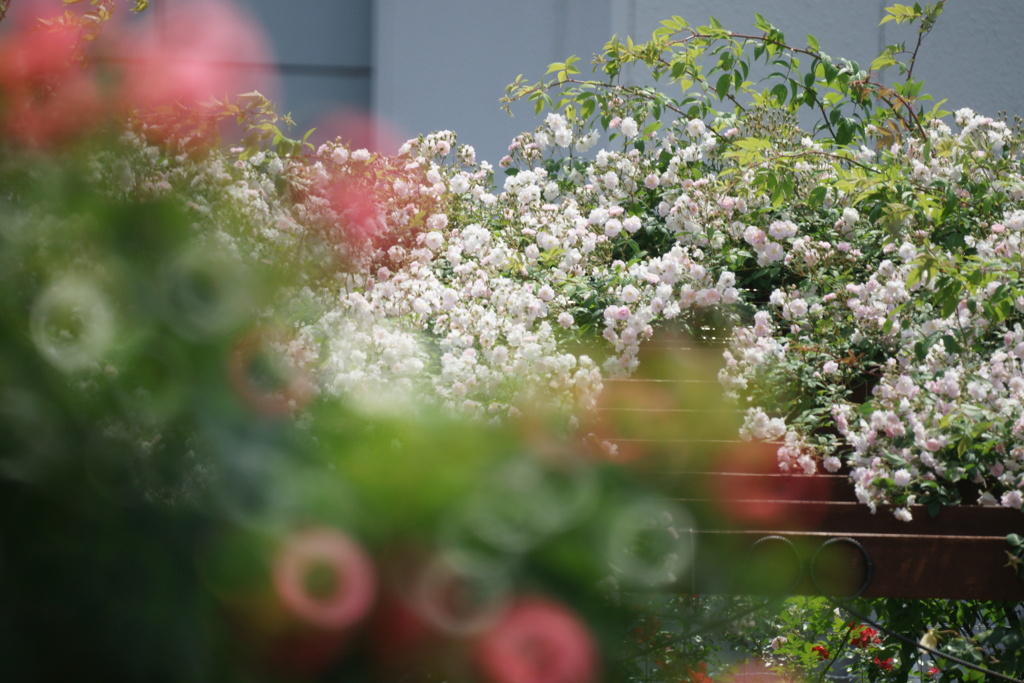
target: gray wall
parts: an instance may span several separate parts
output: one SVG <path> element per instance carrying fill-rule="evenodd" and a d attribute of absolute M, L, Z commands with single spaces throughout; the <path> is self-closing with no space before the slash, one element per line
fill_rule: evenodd
<path fill-rule="evenodd" d="M 933 94 L 937 100 L 949 98 L 944 108 L 951 111 L 964 106 L 991 116 L 1005 110 L 1010 116 L 1024 113 L 1024 57 L 1021 52 L 1019 37 L 1024 29 L 1024 3 L 1019 0 L 971 0 L 967 2 L 953 0 L 948 2 L 933 31 L 927 36 L 919 54 L 914 76 L 925 81 L 924 91 Z M 808 32 L 818 38 L 822 50 L 834 57 L 844 57 L 858 61 L 865 69 L 886 45 L 902 42 L 911 50 L 917 38 L 916 30 L 891 22 L 878 26 L 892 0 L 736 0 L 714 3 L 698 0 L 613 0 L 613 25 L 619 34 L 647 38 L 663 18 L 676 14 L 693 24 L 706 24 L 710 14 L 719 19 L 727 29 L 739 32 L 753 31 L 754 12 L 758 12 L 786 34 L 787 40 L 802 44 Z"/>
<path fill-rule="evenodd" d="M 322 124 L 339 110 L 367 112 L 373 104 L 371 95 L 373 79 L 372 20 L 374 0 L 235 0 L 256 16 L 271 41 L 280 70 L 281 91 L 278 96 L 281 112 L 291 112 L 296 121 L 296 131 L 301 132 Z M 155 5 L 170 0 L 153 0 Z"/>
<path fill-rule="evenodd" d="M 281 66 L 280 111 L 292 111 L 302 132 L 338 109 L 370 111 L 399 130 L 398 138 L 449 128 L 477 149 L 479 158 L 498 161 L 514 135 L 537 125 L 529 106 L 519 106 L 513 119 L 498 108 L 505 86 L 521 73 L 533 82 L 542 78 L 548 64 L 574 54 L 582 58 L 581 67 L 588 72 L 590 58 L 613 33 L 645 41 L 662 18 L 677 14 L 698 25 L 714 14 L 729 30 L 751 31 L 755 10 L 763 14 L 797 44 L 813 33 L 827 53 L 868 64 L 884 45 L 902 40 L 913 44 L 915 33 L 892 23 L 879 27 L 888 0 L 547 0 L 235 0 L 255 14 L 268 33 Z M 1020 0 L 951 1 L 920 53 L 916 74 L 926 81 L 925 91 L 948 100 L 946 110 L 967 106 L 986 114 L 1024 114 L 1024 56 L 1017 44 L 1024 31 L 1024 3 Z M 155 0 L 140 21 L 158 21 L 161 11 L 183 0 Z"/>
<path fill-rule="evenodd" d="M 373 69 L 372 28 L 374 0 L 229 0 L 254 21 L 266 36 L 272 52 L 256 63 L 246 62 L 237 66 L 216 65 L 211 67 L 229 74 L 238 92 L 255 89 L 266 91 L 268 80 L 276 85 L 276 91 L 263 92 L 273 99 L 278 113 L 292 113 L 296 123 L 293 133 L 302 134 L 339 110 L 369 111 L 372 106 Z M 165 37 L 160 29 L 174 10 L 183 6 L 202 4 L 203 0 L 152 0 L 148 9 L 140 14 L 128 13 L 128 3 L 118 3 L 119 15 L 134 28 L 155 27 L 159 40 Z M 120 57 L 132 59 L 131 53 Z"/>
<path fill-rule="evenodd" d="M 497 162 L 514 135 L 537 125 L 530 110 L 522 106 L 512 120 L 497 105 L 506 85 L 521 73 L 533 81 L 541 79 L 548 64 L 574 53 L 582 58 L 585 72 L 590 58 L 613 33 L 645 41 L 661 19 L 677 14 L 696 24 L 706 23 L 712 13 L 730 30 L 751 31 L 755 11 L 761 13 L 795 42 L 803 42 L 809 32 L 818 38 L 824 51 L 836 57 L 847 57 L 868 65 L 884 45 L 904 40 L 912 44 L 916 34 L 894 24 L 878 25 L 890 0 L 723 0 L 713 3 L 702 0 L 376 0 L 373 64 L 373 104 L 375 112 L 411 134 L 445 128 L 459 132 L 460 140 L 476 146 L 479 156 Z M 1024 32 L 1024 3 L 1019 0 L 975 0 L 950 3 L 921 50 L 916 75 L 926 80 L 925 91 L 949 100 L 947 110 L 967 106 L 992 116 L 1001 111 L 1024 114 L 1023 59 L 1016 42 Z"/>
<path fill-rule="evenodd" d="M 598 50 L 611 35 L 611 0 L 376 0 L 373 111 L 410 135 L 441 129 L 455 130 L 461 142 L 475 146 L 479 158 L 497 163 L 515 134 L 534 127 L 532 111 L 520 106 L 514 119 L 500 110 L 499 100 L 508 84 L 520 73 L 535 81 L 541 78 L 548 64 L 574 53 L 585 57 Z"/>

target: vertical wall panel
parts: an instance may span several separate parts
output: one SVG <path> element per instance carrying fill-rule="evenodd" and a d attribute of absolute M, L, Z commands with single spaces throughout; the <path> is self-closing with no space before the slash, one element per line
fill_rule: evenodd
<path fill-rule="evenodd" d="M 498 101 L 506 85 L 519 74 L 538 81 L 550 63 L 578 53 L 588 64 L 590 55 L 610 36 L 609 0 L 378 0 L 375 36 L 374 109 L 409 135 L 447 128 L 458 132 L 461 141 L 475 146 L 479 157 L 495 162 L 505 153 L 513 135 L 536 126 L 532 112 L 521 106 L 513 120 L 500 110 Z"/>
<path fill-rule="evenodd" d="M 280 78 L 282 86 L 278 106 L 279 111 L 292 113 L 300 132 L 317 125 L 329 114 L 339 109 L 366 111 L 371 107 L 372 57 L 372 26 L 373 0 L 235 0 L 258 18 L 272 43 L 276 61 L 281 65 Z"/>

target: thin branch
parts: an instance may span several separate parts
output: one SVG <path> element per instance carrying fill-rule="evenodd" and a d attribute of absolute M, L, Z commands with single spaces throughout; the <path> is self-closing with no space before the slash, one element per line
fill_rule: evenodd
<path fill-rule="evenodd" d="M 835 653 L 827 665 L 823 668 L 818 680 L 820 683 L 824 683 L 826 674 L 830 671 L 843 653 L 847 641 L 854 628 L 854 623 L 850 622 L 847 632 L 844 634 L 839 644 L 834 647 Z"/>
<path fill-rule="evenodd" d="M 917 42 L 914 49 L 911 54 L 907 75 L 907 82 L 911 80 L 919 49 L 925 36 L 930 33 L 935 24 L 932 20 L 930 25 L 927 21 L 934 19 L 934 17 L 927 17 L 918 33 Z M 940 8 L 944 6 L 945 0 L 939 0 L 938 5 Z"/>
<path fill-rule="evenodd" d="M 922 44 L 923 39 L 926 34 L 924 31 L 919 31 L 916 44 L 912 52 L 909 61 L 909 65 L 907 73 L 907 81 L 911 80 L 913 71 L 916 61 L 917 54 Z"/>

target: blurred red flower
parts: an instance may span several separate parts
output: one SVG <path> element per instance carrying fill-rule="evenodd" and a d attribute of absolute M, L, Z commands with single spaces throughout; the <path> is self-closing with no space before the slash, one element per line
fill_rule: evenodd
<path fill-rule="evenodd" d="M 888 658 L 884 660 L 880 660 L 877 656 L 873 658 L 873 663 L 879 667 L 880 669 L 888 671 L 893 669 L 893 658 Z"/>
<path fill-rule="evenodd" d="M 812 528 L 824 512 L 825 507 L 812 505 L 792 506 L 791 501 L 820 501 L 830 499 L 832 480 L 815 475 L 780 473 L 777 452 L 780 444 L 755 440 L 739 444 L 720 453 L 716 461 L 717 470 L 725 475 L 715 480 L 715 500 L 724 518 L 740 526 L 753 524 L 766 525 L 786 524 Z"/>
<path fill-rule="evenodd" d="M 283 330 L 275 328 L 258 328 L 245 335 L 237 342 L 229 359 L 227 368 L 229 381 L 236 394 L 246 406 L 258 413 L 271 417 L 282 417 L 290 415 L 308 403 L 315 393 L 314 382 L 304 364 L 304 358 L 301 353 L 292 349 L 292 341 Z"/>
<path fill-rule="evenodd" d="M 689 679 L 688 677 L 689 683 L 713 683 L 713 679 L 706 674 L 706 662 L 700 662 L 697 671 L 687 668 Z"/>

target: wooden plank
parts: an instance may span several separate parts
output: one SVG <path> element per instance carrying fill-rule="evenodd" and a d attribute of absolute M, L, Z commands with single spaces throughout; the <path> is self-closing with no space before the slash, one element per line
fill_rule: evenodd
<path fill-rule="evenodd" d="M 782 592 L 786 594 L 819 594 L 822 584 L 833 597 L 843 597 L 855 593 L 866 578 L 865 597 L 972 599 L 1024 601 L 1024 584 L 1007 565 L 1005 538 L 993 537 L 931 535 L 849 534 L 841 536 L 828 532 L 799 532 L 771 535 L 756 531 L 696 531 L 696 562 L 693 576 L 679 585 L 678 589 L 709 593 L 724 592 Z M 865 566 L 856 545 L 844 541 L 833 542 L 819 555 L 815 555 L 825 542 L 843 538 L 851 539 L 864 549 L 872 565 L 870 577 L 865 577 Z M 828 560 L 837 554 L 840 564 Z M 819 584 L 811 579 L 813 569 Z"/>
<path fill-rule="evenodd" d="M 1024 534 L 1024 515 L 1015 509 L 975 506 L 953 506 L 942 508 L 936 517 L 930 517 L 926 506 L 908 506 L 913 519 L 904 523 L 893 516 L 891 506 L 880 506 L 874 515 L 867 506 L 857 502 L 821 499 L 789 500 L 774 498 L 725 501 L 719 498 L 696 499 L 678 498 L 678 502 L 690 509 L 706 528 L 735 529 L 773 533 L 785 531 L 818 531 L 836 533 L 859 533 L 940 536 L 997 536 L 1004 539 L 1010 533 Z"/>
<path fill-rule="evenodd" d="M 644 474 L 662 483 L 662 488 L 690 497 L 712 496 L 723 501 L 756 500 L 827 501 L 834 500 L 852 501 L 856 498 L 847 477 L 843 475 L 795 475 L 791 474 L 733 471 L 672 470 L 668 471 L 653 471 Z"/>

